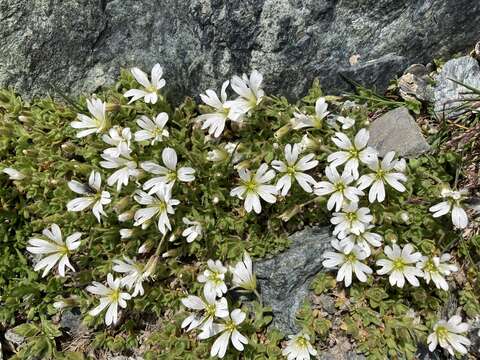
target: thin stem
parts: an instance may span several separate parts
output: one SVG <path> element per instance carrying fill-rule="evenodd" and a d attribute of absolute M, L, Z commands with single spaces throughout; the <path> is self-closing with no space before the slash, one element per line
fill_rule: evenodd
<path fill-rule="evenodd" d="M 263 301 L 262 297 L 256 289 L 254 289 L 253 292 L 257 298 L 263 308 Z"/>
<path fill-rule="evenodd" d="M 232 161 L 236 151 L 240 144 L 240 142 L 238 142 L 235 147 L 230 156 L 228 163 L 226 165 L 227 170 L 229 166 Z"/>
<path fill-rule="evenodd" d="M 162 246 L 166 237 L 166 235 L 165 233 L 162 237 L 161 241 L 159 243 L 155 252 L 155 255 L 158 256 L 160 255 L 161 249 Z"/>

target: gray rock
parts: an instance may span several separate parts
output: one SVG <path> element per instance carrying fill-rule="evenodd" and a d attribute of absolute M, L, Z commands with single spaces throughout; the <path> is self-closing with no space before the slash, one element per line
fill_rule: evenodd
<path fill-rule="evenodd" d="M 390 111 L 374 121 L 370 126 L 370 134 L 369 145 L 377 149 L 380 156 L 384 156 L 389 151 L 395 151 L 398 156 L 407 157 L 414 157 L 429 151 L 430 147 L 423 136 L 420 129 L 416 123 L 414 118 L 410 115 L 408 109 L 404 107 L 400 107 Z"/>
<path fill-rule="evenodd" d="M 264 304 L 272 307 L 274 316 L 273 325 L 286 334 L 295 334 L 298 330 L 294 320 L 300 305 L 307 297 L 310 283 L 312 279 L 322 268 L 322 255 L 330 246 L 330 241 L 335 238 L 330 235 L 329 227 L 314 227 L 305 229 L 291 236 L 292 243 L 289 249 L 271 259 L 263 260 L 255 264 L 255 270 Z"/>
<path fill-rule="evenodd" d="M 330 296 L 323 294 L 321 294 L 318 298 L 320 305 L 324 311 L 331 315 L 333 315 L 336 311 L 335 303 L 333 298 Z"/>
<path fill-rule="evenodd" d="M 25 337 L 14 332 L 13 330 L 9 329 L 4 333 L 5 340 L 14 345 L 14 347 L 20 346 L 25 341 Z"/>
<path fill-rule="evenodd" d="M 365 356 L 360 354 L 356 354 L 352 349 L 352 344 L 348 338 L 343 336 L 335 337 L 335 343 L 327 350 L 319 352 L 318 357 L 321 360 L 366 360 Z"/>
<path fill-rule="evenodd" d="M 439 346 L 434 352 L 430 352 L 428 348 L 425 344 L 419 344 L 418 349 L 416 356 L 418 360 L 445 360 L 449 359 L 444 354 L 441 348 Z"/>
<path fill-rule="evenodd" d="M 405 70 L 404 75 L 398 80 L 398 84 L 401 96 L 406 100 L 412 97 L 416 98 L 422 101 L 429 102 L 433 101 L 434 96 L 434 92 L 431 83 L 434 80 L 429 76 L 427 68 L 423 65 L 419 64 L 414 64 Z"/>
<path fill-rule="evenodd" d="M 60 327 L 67 329 L 71 334 L 75 334 L 80 332 L 85 328 L 82 324 L 82 314 L 79 308 L 75 308 L 73 309 L 69 309 L 62 312 L 60 322 Z"/>
<path fill-rule="evenodd" d="M 343 352 L 338 352 L 330 350 L 329 351 L 320 353 L 318 358 L 321 360 L 366 360 L 365 356 L 356 354 L 355 352 L 350 351 L 345 353 Z"/>
<path fill-rule="evenodd" d="M 324 88 L 331 92 L 344 90 L 346 86 L 339 73 L 382 91 L 392 76 L 401 73 L 407 62 L 426 62 L 434 58 L 465 50 L 477 41 L 478 34 L 470 26 L 480 21 L 480 2 L 468 0 L 407 0 L 403 1 L 377 0 L 336 1 L 332 0 L 165 0 L 160 2 L 152 0 L 0 0 L 0 86 L 13 86 L 24 95 L 45 95 L 53 92 L 52 86 L 65 93 L 93 92 L 100 86 L 112 83 L 122 67 L 138 66 L 149 70 L 156 61 L 164 66 L 168 91 L 177 96 L 197 94 L 209 87 L 217 87 L 233 74 L 257 69 L 264 73 L 268 92 L 295 97 L 305 92 L 315 77 L 319 77 Z"/>
<path fill-rule="evenodd" d="M 480 317 L 477 317 L 471 321 L 469 330 L 468 337 L 472 344 L 471 345 L 469 349 L 471 349 L 469 351 L 471 355 L 475 356 L 476 359 L 480 358 Z"/>
<path fill-rule="evenodd" d="M 472 98 L 472 95 L 464 94 L 471 91 L 449 79 L 453 79 L 460 82 L 478 89 L 480 89 L 480 67 L 477 60 L 471 57 L 466 56 L 459 58 L 450 60 L 445 63 L 436 79 L 436 83 L 434 91 L 434 98 L 435 102 L 434 107 L 435 111 L 441 115 L 449 117 L 454 117 L 464 112 L 459 108 L 463 103 L 462 99 Z M 478 95 L 473 97 L 478 97 Z"/>

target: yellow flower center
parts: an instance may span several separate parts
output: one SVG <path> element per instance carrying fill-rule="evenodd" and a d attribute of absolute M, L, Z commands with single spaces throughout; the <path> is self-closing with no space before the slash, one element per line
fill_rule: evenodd
<path fill-rule="evenodd" d="M 229 319 L 225 324 L 225 331 L 230 332 L 234 332 L 232 331 L 236 330 L 237 326 L 233 320 Z"/>
<path fill-rule="evenodd" d="M 212 282 L 217 285 L 223 282 L 223 280 L 220 273 L 215 271 L 211 271 L 211 272 L 208 277 L 208 279 Z"/>
<path fill-rule="evenodd" d="M 295 342 L 298 347 L 305 348 L 309 345 L 308 344 L 307 340 L 303 337 L 298 337 L 295 341 Z"/>
<path fill-rule="evenodd" d="M 343 193 L 346 187 L 344 183 L 340 182 L 334 185 L 335 192 L 339 192 Z"/>
<path fill-rule="evenodd" d="M 444 340 L 446 340 L 448 336 L 448 330 L 444 327 L 442 326 L 438 326 L 440 327 L 437 327 L 436 332 L 438 338 Z"/>
<path fill-rule="evenodd" d="M 215 316 L 216 310 L 216 305 L 214 304 L 208 304 L 205 309 L 205 313 L 206 313 L 208 317 L 212 317 Z"/>
<path fill-rule="evenodd" d="M 245 187 L 247 188 L 247 192 L 255 192 L 257 187 L 257 184 L 254 179 L 252 179 L 247 182 L 245 182 Z"/>
<path fill-rule="evenodd" d="M 357 212 L 348 212 L 350 213 L 346 213 L 346 217 L 349 222 L 352 223 L 352 222 L 357 220 L 358 218 L 357 214 L 355 213 Z"/>
<path fill-rule="evenodd" d="M 425 264 L 425 265 L 423 269 L 426 272 L 432 273 L 437 272 L 437 268 L 433 261 L 430 258 Z"/>
<path fill-rule="evenodd" d="M 115 289 L 114 291 L 113 289 L 109 297 L 111 302 L 117 302 L 119 300 L 120 296 L 120 289 Z"/>
<path fill-rule="evenodd" d="M 356 261 L 356 257 L 353 253 L 349 253 L 351 254 L 345 255 L 345 258 L 346 262 L 351 263 L 355 262 Z"/>
<path fill-rule="evenodd" d="M 386 172 L 382 169 L 378 169 L 375 175 L 375 178 L 378 180 L 383 180 L 385 175 L 386 175 Z"/>
<path fill-rule="evenodd" d="M 165 201 L 161 200 L 158 200 L 156 203 L 157 212 L 160 213 L 164 212 L 165 210 L 166 212 L 166 205 Z"/>
<path fill-rule="evenodd" d="M 399 258 L 394 260 L 393 261 L 393 269 L 396 270 L 402 271 L 405 267 L 406 265 L 403 259 Z"/>
<path fill-rule="evenodd" d="M 152 85 L 149 86 L 145 88 L 147 92 L 152 93 L 156 93 L 157 91 L 157 89 Z"/>
<path fill-rule="evenodd" d="M 293 166 L 288 166 L 286 172 L 288 175 L 293 176 L 295 175 L 296 171 L 295 167 Z"/>
<path fill-rule="evenodd" d="M 352 148 L 350 149 L 349 150 L 350 158 L 358 158 L 359 154 L 359 152 L 356 148 Z"/>

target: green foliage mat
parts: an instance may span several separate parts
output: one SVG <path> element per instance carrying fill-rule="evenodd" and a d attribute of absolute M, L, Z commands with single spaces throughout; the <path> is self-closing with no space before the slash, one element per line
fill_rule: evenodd
<path fill-rule="evenodd" d="M 145 294 L 130 301 L 117 326 L 106 328 L 102 316 L 94 317 L 86 314 L 98 301 L 84 290 L 92 281 L 103 281 L 112 269 L 112 260 L 127 256 L 146 262 L 156 250 L 162 236 L 153 225 L 144 231 L 135 227 L 133 237 L 122 239 L 118 230 L 132 227 L 132 221 L 120 223 L 117 216 L 140 207 L 130 196 L 138 186 L 132 181 L 118 193 L 111 189 L 112 203 L 107 208 L 107 216 L 100 225 L 89 211 L 79 213 L 67 212 L 65 203 L 77 196 L 66 185 L 72 178 L 84 183 L 92 170 L 100 171 L 104 182 L 110 173 L 99 166 L 100 154 L 106 147 L 99 136 L 77 139 L 75 130 L 69 126 L 79 113 L 88 113 L 84 98 L 61 102 L 50 99 L 38 99 L 28 104 L 12 91 L 0 90 L 0 169 L 11 167 L 27 175 L 23 181 L 11 181 L 6 174 L 0 174 L 0 325 L 3 329 L 12 328 L 27 339 L 14 357 L 18 359 L 48 358 L 73 359 L 100 358 L 107 353 L 141 354 L 146 359 L 207 359 L 212 342 L 196 340 L 195 334 L 182 331 L 179 326 L 187 314 L 179 299 L 201 291 L 196 279 L 208 259 L 219 259 L 230 264 L 239 259 L 246 249 L 254 258 L 270 256 L 289 246 L 288 235 L 308 225 L 327 225 L 329 221 L 325 198 L 315 198 L 294 184 L 289 195 L 272 204 L 263 203 L 262 214 L 246 213 L 240 200 L 228 194 L 239 179 L 230 156 L 216 163 L 206 160 L 207 151 L 221 148 L 221 144 L 205 141 L 205 135 L 193 122 L 200 108 L 190 98 L 174 109 L 163 98 L 153 106 L 140 101 L 128 105 L 123 93 L 137 84 L 128 72 L 123 72 L 118 84 L 96 95 L 108 103 L 111 124 L 138 129 L 135 121 L 139 115 L 154 116 L 160 112 L 167 112 L 170 118 L 167 124 L 171 136 L 153 147 L 135 143 L 135 156 L 138 161 L 153 160 L 161 163 L 161 151 L 166 146 L 175 148 L 180 163 L 196 169 L 195 182 L 176 184 L 175 197 L 182 202 L 172 219 L 174 239 L 162 245 L 153 281 L 144 283 Z M 452 229 L 451 222 L 433 219 L 427 208 L 438 202 L 440 186 L 444 183 L 454 183 L 459 161 L 457 154 L 437 152 L 408 162 L 406 193 L 388 192 L 385 203 L 368 205 L 375 217 L 376 231 L 384 236 L 385 245 L 397 241 L 401 244 L 412 243 L 425 255 L 451 252 L 462 269 L 451 281 L 451 291 L 445 292 L 423 282 L 421 287 L 400 289 L 389 287 L 387 277 L 370 277 L 367 283 L 355 283 L 346 289 L 329 274 L 320 274 L 312 285 L 314 295 L 329 294 L 334 298 L 340 324 L 334 322 L 314 305 L 306 303 L 299 315 L 299 323 L 315 338 L 317 349 L 327 349 L 329 336 L 348 336 L 355 340 L 358 350 L 371 359 L 412 359 L 419 343 L 424 343 L 435 320 L 441 318 L 450 299 L 457 298 L 466 316 L 472 318 L 480 313 L 478 271 L 474 264 L 479 261 L 480 236 L 463 237 Z M 283 158 L 284 144 L 300 142 L 305 132 L 292 130 L 288 124 L 295 110 L 314 114 L 314 105 L 321 92 L 317 82 L 305 98 L 293 105 L 283 98 L 267 97 L 242 126 L 228 125 L 221 141 L 236 141 L 246 167 L 256 169 L 261 163 Z M 27 240 L 53 223 L 58 224 L 65 236 L 76 231 L 83 232 L 81 247 L 70 259 L 76 271 L 63 278 L 51 273 L 42 279 L 41 272 L 33 272 L 32 257 L 26 250 Z M 255 300 L 250 306 L 249 317 L 242 328 L 249 341 L 242 356 L 247 359 L 277 359 L 281 357 L 281 342 L 285 335 L 267 327 L 271 320 L 268 309 Z M 320 129 L 308 130 L 312 150 L 321 164 L 312 174 L 316 179 L 322 178 L 327 156 L 335 149 L 330 139 L 335 131 L 325 124 Z M 52 305 L 57 301 L 63 301 L 82 311 L 84 324 L 81 334 L 73 334 L 60 326 L 60 312 Z M 357 124 L 366 124 L 371 108 L 362 105 L 342 111 L 343 98 L 327 98 L 335 111 L 354 118 Z M 188 244 L 181 235 L 183 216 L 201 221 L 205 233 L 201 239 Z M 230 350 L 225 358 L 236 359 L 240 355 Z M 148 250 L 143 254 L 136 253 L 141 244 Z"/>

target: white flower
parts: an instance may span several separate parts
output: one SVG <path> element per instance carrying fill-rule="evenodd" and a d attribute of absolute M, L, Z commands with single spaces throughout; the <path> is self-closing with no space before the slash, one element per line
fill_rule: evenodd
<path fill-rule="evenodd" d="M 203 273 L 198 276 L 198 281 L 205 284 L 205 292 L 209 294 L 209 296 L 216 296 L 220 297 L 227 292 L 227 288 L 225 282 L 224 282 L 227 269 L 219 260 L 214 261 L 210 259 L 207 262 L 208 268 Z"/>
<path fill-rule="evenodd" d="M 130 98 L 129 104 L 139 99 L 144 98 L 145 103 L 155 104 L 158 99 L 158 90 L 164 87 L 166 82 L 162 79 L 163 71 L 162 67 L 158 63 L 154 65 L 151 71 L 151 82 L 148 78 L 147 74 L 138 68 L 135 67 L 130 70 L 135 79 L 142 85 L 144 89 L 131 89 L 126 92 L 124 96 Z"/>
<path fill-rule="evenodd" d="M 158 216 L 158 223 L 157 223 L 159 231 L 164 235 L 172 228 L 167 214 L 174 214 L 175 212 L 173 207 L 179 204 L 181 201 L 171 198 L 171 193 L 170 188 L 164 187 L 159 189 L 156 193 L 151 195 L 139 190 L 134 198 L 139 204 L 148 206 L 145 208 L 139 209 L 135 212 L 134 219 L 134 226 L 142 225 L 155 216 Z"/>
<path fill-rule="evenodd" d="M 244 74 L 240 77 L 236 75 L 232 77 L 231 84 L 232 89 L 241 97 L 227 103 L 232 107 L 237 108 L 242 113 L 247 113 L 258 105 L 262 100 L 265 94 L 261 86 L 263 79 L 263 75 L 254 69 L 248 78 L 246 74 Z"/>
<path fill-rule="evenodd" d="M 209 161 L 216 162 L 220 162 L 225 160 L 228 158 L 228 154 L 225 150 L 221 149 L 213 149 L 215 150 L 208 151 L 206 159 Z"/>
<path fill-rule="evenodd" d="M 291 187 L 292 180 L 295 180 L 305 192 L 313 192 L 312 185 L 316 185 L 316 181 L 311 176 L 303 172 L 318 166 L 318 161 L 314 160 L 315 154 L 309 154 L 299 159 L 300 149 L 299 144 L 287 144 L 284 149 L 284 152 L 286 163 L 275 159 L 272 163 L 272 167 L 281 174 L 284 174 L 278 181 L 276 185 L 276 189 L 281 192 L 282 196 L 286 196 Z"/>
<path fill-rule="evenodd" d="M 347 175 L 350 174 L 357 180 L 359 176 L 358 169 L 360 162 L 367 164 L 373 161 L 377 158 L 377 153 L 375 149 L 367 146 L 369 138 L 369 133 L 367 129 L 361 129 L 355 136 L 353 143 L 350 140 L 346 134 L 339 132 L 336 133 L 332 140 L 341 150 L 333 153 L 327 157 L 327 161 L 331 163 L 330 165 L 335 168 L 345 163 L 344 171 Z"/>
<path fill-rule="evenodd" d="M 309 149 L 314 150 L 319 148 L 320 143 L 317 139 L 309 137 L 309 134 L 304 134 L 299 144 L 301 154 Z"/>
<path fill-rule="evenodd" d="M 104 150 L 105 154 L 112 157 L 119 157 L 120 155 L 124 155 L 128 156 L 131 152 L 130 145 L 132 135 L 129 128 L 122 128 L 115 126 L 110 129 L 108 134 L 102 135 L 102 141 L 114 147 Z"/>
<path fill-rule="evenodd" d="M 396 161 L 392 161 L 395 155 L 395 151 L 391 151 L 386 154 L 381 162 L 377 159 L 367 164 L 370 169 L 374 171 L 374 173 L 361 176 L 358 181 L 358 188 L 362 190 L 371 186 L 369 192 L 369 200 L 371 204 L 376 201 L 383 202 L 385 198 L 385 184 L 389 185 L 399 192 L 404 192 L 407 188 L 400 182 L 405 182 L 407 179 L 403 173 L 395 172 L 395 167 Z"/>
<path fill-rule="evenodd" d="M 215 92 L 210 89 L 206 90 L 205 94 L 199 94 L 203 102 L 214 109 L 214 112 L 200 115 L 196 118 L 196 122 L 203 122 L 202 129 L 208 129 L 208 133 L 218 138 L 222 133 L 224 129 L 226 120 L 229 119 L 233 121 L 240 121 L 243 114 L 241 110 L 233 103 L 227 101 L 226 89 L 229 85 L 229 81 L 225 81 L 222 86 L 221 93 L 221 101 Z"/>
<path fill-rule="evenodd" d="M 315 108 L 315 115 L 311 116 L 300 113 L 295 112 L 294 117 L 291 121 L 293 125 L 293 129 L 309 128 L 312 127 L 317 129 L 321 128 L 323 120 L 329 113 L 327 110 L 328 105 L 323 97 L 321 97 L 316 101 Z"/>
<path fill-rule="evenodd" d="M 430 207 L 429 211 L 433 213 L 433 217 L 439 217 L 451 212 L 452 222 L 455 227 L 459 229 L 465 229 L 468 225 L 468 217 L 466 212 L 463 208 L 461 203 L 467 195 L 467 190 L 453 191 L 448 188 L 443 188 L 441 192 L 442 197 L 446 200 L 434 206 Z"/>
<path fill-rule="evenodd" d="M 90 207 L 92 208 L 92 211 L 98 222 L 101 222 L 101 216 L 107 216 L 102 206 L 111 203 L 110 193 L 106 191 L 101 191 L 101 174 L 95 171 L 91 171 L 87 185 L 74 180 L 68 182 L 68 187 L 74 192 L 85 196 L 73 199 L 67 203 L 67 210 L 74 212 L 82 211 Z"/>
<path fill-rule="evenodd" d="M 119 278 L 114 279 L 112 274 L 107 274 L 107 286 L 95 281 L 91 285 L 86 288 L 87 291 L 95 295 L 100 295 L 100 304 L 88 312 L 92 316 L 96 316 L 106 308 L 108 308 L 105 314 L 105 322 L 107 326 L 118 323 L 118 305 L 122 308 L 126 308 L 126 300 L 131 300 L 131 295 L 121 291 L 121 279 Z"/>
<path fill-rule="evenodd" d="M 432 257 L 423 256 L 417 264 L 417 267 L 422 270 L 427 284 L 432 280 L 437 288 L 442 289 L 446 291 L 448 290 L 448 284 L 445 279 L 444 276 L 450 275 L 453 272 L 459 271 L 458 270 L 457 266 L 448 263 L 451 259 L 451 255 L 447 253 L 439 257 L 436 256 Z"/>
<path fill-rule="evenodd" d="M 354 180 L 353 176 L 344 174 L 340 176 L 335 168 L 328 165 L 325 169 L 325 174 L 329 181 L 319 181 L 315 187 L 315 195 L 321 196 L 331 194 L 327 203 L 327 209 L 332 210 L 335 206 L 335 211 L 339 211 L 347 198 L 350 202 L 359 202 L 359 196 L 364 195 L 362 191 L 353 186 L 349 186 Z"/>
<path fill-rule="evenodd" d="M 374 227 L 370 226 L 363 231 L 358 235 L 351 233 L 340 241 L 340 245 L 347 254 L 351 252 L 355 245 L 362 249 L 369 257 L 371 253 L 370 245 L 374 247 L 378 247 L 382 245 L 382 236 L 378 234 L 366 231 Z"/>
<path fill-rule="evenodd" d="M 414 250 L 412 245 L 410 244 L 405 245 L 403 249 L 394 243 L 392 247 L 388 246 L 385 247 L 384 252 L 388 259 L 383 259 L 377 260 L 376 265 L 383 267 L 376 272 L 381 275 L 390 274 L 389 279 L 390 284 L 393 286 L 403 287 L 405 283 L 405 277 L 412 286 L 419 287 L 419 282 L 417 277 L 423 277 L 423 272 L 416 267 L 416 263 L 421 259 L 422 255 L 418 252 L 413 253 Z"/>
<path fill-rule="evenodd" d="M 149 190 L 149 194 L 155 193 L 161 188 L 166 186 L 172 188 L 176 180 L 183 182 L 192 182 L 195 178 L 195 170 L 190 167 L 181 167 L 177 169 L 177 155 L 174 149 L 167 147 L 162 152 L 162 159 L 165 166 L 162 166 L 152 161 L 143 162 L 140 164 L 141 168 L 150 173 L 161 176 L 150 179 L 144 183 L 143 188 L 145 190 Z"/>
<path fill-rule="evenodd" d="M 113 260 L 114 265 L 112 269 L 118 273 L 127 274 L 121 280 L 122 286 L 126 286 L 130 291 L 133 287 L 135 289 L 131 295 L 133 297 L 144 294 L 144 289 L 142 283 L 148 279 L 152 274 L 155 268 L 157 257 L 151 257 L 152 261 L 150 261 L 145 264 L 135 261 L 129 258 L 124 256 L 124 260 Z"/>
<path fill-rule="evenodd" d="M 236 196 L 241 199 L 245 199 L 244 206 L 247 212 L 251 212 L 252 208 L 257 214 L 261 212 L 261 208 L 260 198 L 261 198 L 269 203 L 275 203 L 276 199 L 275 196 L 277 192 L 276 187 L 268 184 L 275 176 L 274 170 L 268 170 L 268 165 L 263 163 L 254 174 L 249 169 L 241 169 L 238 171 L 242 185 L 238 186 L 231 190 L 230 195 L 232 196 Z"/>
<path fill-rule="evenodd" d="M 336 225 L 334 229 L 333 234 L 338 236 L 341 240 L 342 239 L 351 233 L 358 235 L 364 231 L 373 219 L 373 217 L 370 213 L 370 209 L 366 208 L 367 207 L 358 208 L 358 203 L 352 202 L 343 205 L 342 212 L 335 212 L 330 220 L 333 225 Z"/>
<path fill-rule="evenodd" d="M 338 252 L 327 251 L 322 255 L 326 260 L 323 261 L 323 266 L 327 268 L 334 268 L 340 266 L 336 278 L 337 282 L 344 281 L 346 287 L 350 286 L 352 282 L 352 274 L 354 273 L 358 280 L 365 283 L 367 279 L 367 274 L 372 274 L 372 269 L 365 264 L 361 262 L 369 256 L 357 246 L 354 246 L 350 252 L 348 253 L 342 248 L 339 241 L 336 239 L 331 242 L 332 247 Z"/>
<path fill-rule="evenodd" d="M 355 121 L 354 119 L 349 117 L 338 116 L 334 119 L 337 121 L 342 124 L 342 129 L 346 130 L 350 128 L 355 125 Z"/>
<path fill-rule="evenodd" d="M 93 98 L 90 100 L 87 99 L 87 107 L 92 117 L 87 116 L 83 114 L 77 114 L 77 121 L 71 122 L 71 126 L 76 129 L 85 129 L 76 134 L 77 138 L 81 138 L 89 135 L 94 133 L 98 133 L 106 131 L 109 126 L 109 123 L 106 114 L 106 103 L 102 102 L 101 99 Z"/>
<path fill-rule="evenodd" d="M 289 335 L 286 347 L 282 351 L 282 355 L 286 356 L 288 360 L 310 360 L 310 355 L 315 356 L 317 355 L 317 351 L 313 347 L 310 342 L 310 337 L 308 334 L 300 333 L 296 335 Z"/>
<path fill-rule="evenodd" d="M 65 243 L 63 240 L 61 230 L 57 224 L 52 224 L 50 229 L 44 229 L 42 233 L 48 240 L 39 238 L 32 238 L 28 241 L 29 245 L 26 250 L 33 254 L 39 254 L 46 255 L 34 266 L 34 272 L 43 269 L 42 277 L 45 277 L 58 261 L 58 271 L 61 277 L 65 277 L 65 266 L 69 267 L 73 272 L 75 270 L 69 261 L 68 256 L 80 246 L 81 241 L 79 240 L 82 234 L 78 232 L 76 232 L 67 237 Z"/>
<path fill-rule="evenodd" d="M 210 329 L 204 328 L 202 332 L 198 337 L 200 339 L 206 339 L 216 335 L 222 333 L 215 341 L 212 346 L 210 354 L 212 357 L 217 356 L 223 358 L 227 350 L 230 339 L 234 347 L 239 351 L 243 351 L 244 345 L 248 343 L 248 339 L 238 331 L 239 325 L 245 320 L 246 314 L 239 309 L 235 309 L 231 313 L 224 321 L 222 324 L 214 323 Z"/>
<path fill-rule="evenodd" d="M 151 140 L 150 144 L 153 145 L 157 142 L 161 142 L 164 137 L 169 137 L 169 133 L 165 126 L 169 118 L 167 113 L 163 112 L 157 115 L 153 120 L 144 115 L 135 121 L 139 127 L 143 129 L 135 132 L 134 136 L 136 141 L 140 141 Z"/>
<path fill-rule="evenodd" d="M 197 313 L 191 314 L 182 322 L 181 327 L 182 329 L 188 326 L 187 332 L 199 327 L 207 329 L 210 332 L 215 318 L 225 318 L 229 316 L 228 305 L 226 298 L 222 297 L 216 301 L 216 294 L 208 292 L 204 290 L 203 298 L 196 296 L 190 295 L 183 299 L 181 301 L 184 306 L 190 309 L 197 311 Z"/>
<path fill-rule="evenodd" d="M 226 144 L 221 148 L 212 150 L 207 153 L 207 160 L 214 162 L 219 162 L 224 161 L 231 158 L 231 163 L 236 164 L 243 159 L 243 155 L 237 151 L 238 143 L 230 142 Z"/>
<path fill-rule="evenodd" d="M 186 237 L 188 243 L 190 243 L 197 239 L 197 238 L 201 238 L 202 234 L 202 227 L 200 223 L 200 222 L 195 221 L 191 221 L 187 218 L 183 216 L 182 220 L 185 225 L 190 225 L 182 232 L 182 236 Z"/>
<path fill-rule="evenodd" d="M 247 290 L 252 291 L 252 292 L 256 290 L 256 277 L 253 272 L 252 265 L 252 261 L 248 253 L 245 251 L 243 256 L 243 260 L 237 263 L 234 267 L 230 267 L 230 271 L 233 275 L 232 282 L 233 286 Z"/>
<path fill-rule="evenodd" d="M 394 169 L 402 173 L 404 173 L 407 167 L 407 164 L 405 159 L 403 158 L 396 160 L 393 161 L 394 165 Z"/>
<path fill-rule="evenodd" d="M 106 154 L 101 154 L 101 157 L 106 161 L 100 161 L 100 165 L 104 168 L 111 169 L 118 169 L 107 179 L 107 183 L 110 187 L 117 183 L 117 191 L 120 191 L 122 187 L 128 185 L 129 179 L 137 177 L 140 173 L 137 168 L 137 164 L 130 156 L 123 154 L 119 157 L 113 157 Z"/>
<path fill-rule="evenodd" d="M 20 172 L 12 168 L 8 167 L 4 169 L 3 168 L 2 172 L 8 175 L 10 180 L 23 180 L 26 176 Z"/>
<path fill-rule="evenodd" d="M 468 351 L 465 346 L 470 346 L 471 344 L 470 340 L 464 336 L 458 335 L 468 331 L 469 327 L 468 323 L 463 323 L 461 317 L 457 315 L 451 317 L 448 321 L 444 320 L 440 320 L 434 325 L 433 332 L 428 336 L 427 341 L 429 345 L 429 349 L 432 353 L 436 348 L 438 344 L 449 352 L 453 356 L 455 355 L 455 351 L 463 355 L 467 354 Z"/>

